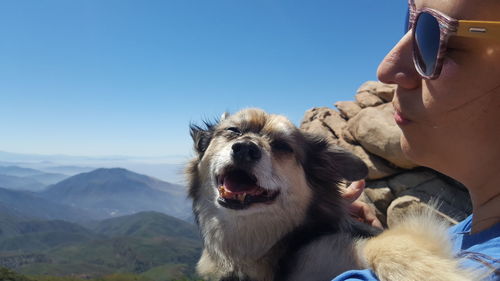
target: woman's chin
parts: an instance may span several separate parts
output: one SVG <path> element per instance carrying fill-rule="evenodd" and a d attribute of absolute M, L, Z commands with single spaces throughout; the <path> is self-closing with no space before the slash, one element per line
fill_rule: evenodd
<path fill-rule="evenodd" d="M 402 133 L 400 141 L 401 149 L 405 157 L 409 160 L 418 165 L 425 166 L 426 161 L 425 160 L 425 155 L 429 154 L 430 145 L 423 140 L 421 136 L 418 138 L 409 138 L 408 134 Z"/>

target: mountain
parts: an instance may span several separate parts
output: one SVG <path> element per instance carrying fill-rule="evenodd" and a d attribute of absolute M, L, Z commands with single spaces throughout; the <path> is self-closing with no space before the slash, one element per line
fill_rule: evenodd
<path fill-rule="evenodd" d="M 102 168 L 87 173 L 83 173 L 73 176 L 58 183 L 50 186 L 44 191 L 40 193 L 43 198 L 82 209 L 92 211 L 98 213 L 98 218 L 107 218 L 136 213 L 142 211 L 156 211 L 171 215 L 180 218 L 188 218 L 191 212 L 184 190 L 182 186 L 168 183 L 143 175 L 138 174 L 121 168 L 112 168 L 110 169 Z"/>
<path fill-rule="evenodd" d="M 0 212 L 6 212 L 20 216 L 43 219 L 58 219 L 72 221 L 82 221 L 91 220 L 94 216 L 92 212 L 88 212 L 72 207 L 55 202 L 49 201 L 41 197 L 36 193 L 24 191 L 17 191 L 4 188 L 0 188 Z"/>
<path fill-rule="evenodd" d="M 74 243 L 79 243 L 96 239 L 97 235 L 79 225 L 65 221 L 59 220 L 29 220 L 12 218 L 6 219 L 4 218 L 0 220 L 0 251 L 4 254 L 9 251 L 38 251 L 50 249 L 62 245 Z"/>
<path fill-rule="evenodd" d="M 48 185 L 56 183 L 68 177 L 68 176 L 63 174 L 57 173 L 48 173 L 40 170 L 10 165 L 12 166 L 0 166 L 0 186 L 12 189 L 20 190 L 24 190 L 39 191 Z"/>
<path fill-rule="evenodd" d="M 182 237 L 187 239 L 198 240 L 200 239 L 196 226 L 179 219 L 158 212 L 150 211 L 148 212 L 141 212 L 136 214 L 103 220 L 93 227 L 93 231 L 100 234 L 108 236 L 120 236 L 143 237 L 149 237 L 151 238 L 159 236 L 166 237 Z"/>
<path fill-rule="evenodd" d="M 29 168 L 27 168 L 16 166 L 0 166 L 0 174 L 3 174 L 8 175 L 21 177 L 30 176 L 36 175 L 42 173 L 41 171 Z"/>
<path fill-rule="evenodd" d="M 0 186 L 10 189 L 15 190 L 39 191 L 41 191 L 46 185 L 34 179 L 27 177 L 23 177 L 1 174 L 0 175 Z"/>
<path fill-rule="evenodd" d="M 47 173 L 51 173 L 68 175 L 72 176 L 80 173 L 89 172 L 95 169 L 96 168 L 91 167 L 87 167 L 70 165 L 57 166 L 52 165 L 50 166 L 43 166 L 39 168 L 41 170 Z"/>
<path fill-rule="evenodd" d="M 194 267 L 200 255 L 202 245 L 196 229 L 193 225 L 167 215 L 156 212 L 143 212 L 137 214 L 109 219 L 99 222 L 92 230 L 83 228 L 77 225 L 56 221 L 38 221 L 22 220 L 16 223 L 29 231 L 18 231 L 6 238 L 0 237 L 0 266 L 6 266 L 24 274 L 49 275 L 66 275 L 95 277 L 118 272 L 138 274 L 149 277 L 153 280 L 178 280 L 185 276 L 192 276 L 194 272 Z M 13 243 L 10 248 L 2 241 L 24 241 L 28 244 Z M 81 240 L 76 240 L 79 235 Z"/>

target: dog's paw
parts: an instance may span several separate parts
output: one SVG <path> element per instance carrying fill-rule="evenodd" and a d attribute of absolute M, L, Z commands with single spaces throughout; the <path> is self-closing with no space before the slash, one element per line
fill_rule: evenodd
<path fill-rule="evenodd" d="M 381 281 L 418 281 L 422 280 L 435 281 L 460 281 L 479 280 L 477 274 L 468 271 L 460 267 L 460 261 L 453 256 L 451 241 L 447 230 L 448 226 L 435 217 L 425 213 L 418 216 L 411 216 L 396 226 L 369 240 L 364 244 L 363 255 L 368 266 L 374 271 Z"/>

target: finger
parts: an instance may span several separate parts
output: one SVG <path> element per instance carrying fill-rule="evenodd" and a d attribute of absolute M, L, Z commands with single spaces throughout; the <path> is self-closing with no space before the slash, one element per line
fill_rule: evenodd
<path fill-rule="evenodd" d="M 361 207 L 363 214 L 363 216 L 366 221 L 366 222 L 375 227 L 380 228 L 382 229 L 383 227 L 381 223 L 376 216 L 376 214 L 373 209 L 369 206 L 365 204 L 364 203 Z"/>
<path fill-rule="evenodd" d="M 360 196 L 364 189 L 365 185 L 365 181 L 364 180 L 360 180 L 358 181 L 352 182 L 345 190 L 342 195 L 342 197 L 346 200 L 351 203 L 355 201 Z"/>

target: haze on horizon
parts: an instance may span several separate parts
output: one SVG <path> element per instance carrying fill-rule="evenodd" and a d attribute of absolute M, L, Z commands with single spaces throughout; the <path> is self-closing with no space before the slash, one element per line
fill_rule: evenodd
<path fill-rule="evenodd" d="M 298 125 L 305 111 L 314 106 L 332 106 L 335 101 L 352 100 L 356 89 L 363 82 L 376 79 L 375 71 L 380 61 L 402 34 L 407 1 L 357 1 L 299 0 L 289 1 L 267 0 L 239 1 L 227 0 L 201 1 L 189 0 L 177 1 L 89 0 L 72 1 L 50 0 L 41 2 L 36 0 L 16 1 L 0 2 L 0 61 L 0 150 L 13 153 L 70 155 L 104 157 L 118 155 L 147 157 L 177 155 L 189 157 L 192 146 L 188 130 L 189 123 L 215 118 L 225 111 L 233 112 L 246 107 L 259 107 L 274 113 L 284 114 Z"/>

